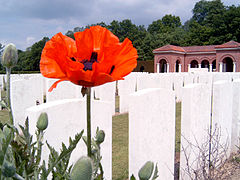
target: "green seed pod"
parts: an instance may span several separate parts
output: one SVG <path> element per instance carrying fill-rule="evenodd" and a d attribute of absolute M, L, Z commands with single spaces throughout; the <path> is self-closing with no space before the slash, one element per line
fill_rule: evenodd
<path fill-rule="evenodd" d="M 105 137 L 105 132 L 103 130 L 99 130 L 97 133 L 96 137 L 96 141 L 99 145 L 100 144 L 104 141 Z"/>
<path fill-rule="evenodd" d="M 153 172 L 154 167 L 154 163 L 150 161 L 146 162 L 140 170 L 139 169 L 138 175 L 140 179 L 141 180 L 149 180 Z"/>
<path fill-rule="evenodd" d="M 3 66 L 7 68 L 11 68 L 15 66 L 17 64 L 18 58 L 18 52 L 15 45 L 11 43 L 9 44 L 5 47 L 5 48 L 3 52 L 2 58 L 2 62 L 1 62 Z"/>
<path fill-rule="evenodd" d="M 16 171 L 16 170 L 15 166 L 11 163 L 7 161 L 4 161 L 2 168 L 2 175 L 6 177 L 11 177 L 15 175 Z"/>
<path fill-rule="evenodd" d="M 3 133 L 6 137 L 7 136 L 11 133 L 11 130 L 6 124 L 3 128 Z"/>
<path fill-rule="evenodd" d="M 47 113 L 43 112 L 45 113 L 41 113 L 38 119 L 37 124 L 38 125 L 36 125 L 38 129 L 42 131 L 46 129 L 48 126 L 48 117 Z"/>
<path fill-rule="evenodd" d="M 92 180 L 93 166 L 91 158 L 87 157 L 81 157 L 75 164 L 71 172 L 70 177 L 71 175 L 71 180 Z"/>

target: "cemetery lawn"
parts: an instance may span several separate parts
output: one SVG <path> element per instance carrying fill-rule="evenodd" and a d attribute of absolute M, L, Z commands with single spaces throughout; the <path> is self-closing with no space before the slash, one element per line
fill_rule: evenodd
<path fill-rule="evenodd" d="M 181 131 L 181 103 L 176 103 L 176 118 L 175 133 L 176 133 L 175 138 L 176 138 L 175 141 L 175 152 L 180 152 L 180 147 Z"/>
<path fill-rule="evenodd" d="M 128 179 L 128 115 L 127 113 L 119 115 L 113 116 L 112 129 L 112 179 L 115 180 L 124 180 Z"/>

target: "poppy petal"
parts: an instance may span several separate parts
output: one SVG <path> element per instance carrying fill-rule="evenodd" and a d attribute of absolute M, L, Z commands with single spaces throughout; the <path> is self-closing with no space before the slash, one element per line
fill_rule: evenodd
<path fill-rule="evenodd" d="M 76 48 L 75 41 L 72 39 L 66 36 L 62 35 L 62 33 L 58 33 L 49 40 L 46 44 L 42 52 L 40 64 L 40 70 L 43 75 L 43 76 L 51 78 L 62 78 L 66 77 L 66 73 L 65 69 L 69 65 L 66 60 L 69 57 L 74 57 L 74 56 L 76 52 Z"/>
<path fill-rule="evenodd" d="M 48 92 L 50 92 L 55 88 L 57 87 L 57 84 L 63 81 L 68 80 L 66 79 L 61 79 L 53 83 L 53 85 L 49 88 Z"/>
<path fill-rule="evenodd" d="M 78 51 L 78 57 L 83 60 L 84 59 L 89 59 L 91 55 L 92 52 L 97 52 L 98 54 L 98 62 L 101 62 L 104 58 L 104 52 L 111 49 L 114 46 L 119 43 L 119 40 L 117 36 L 116 36 L 108 30 L 107 29 L 100 26 L 92 26 L 94 27 L 90 27 L 90 29 L 86 29 L 86 30 L 82 32 L 78 32 L 74 34 Z"/>
<path fill-rule="evenodd" d="M 93 38 L 91 33 L 89 29 L 86 29 L 82 32 L 76 32 L 74 35 L 76 43 L 77 51 L 77 57 L 80 61 L 83 60 L 89 60 L 91 56 L 93 48 Z"/>
<path fill-rule="evenodd" d="M 115 65 L 115 69 L 113 70 L 112 75 L 115 79 L 118 79 L 125 76 L 131 72 L 137 65 L 137 61 L 136 60 L 138 56 L 137 53 L 137 51 L 133 46 L 130 40 L 126 38 L 119 49 L 119 50 L 115 56 L 115 58 L 113 64 Z"/>

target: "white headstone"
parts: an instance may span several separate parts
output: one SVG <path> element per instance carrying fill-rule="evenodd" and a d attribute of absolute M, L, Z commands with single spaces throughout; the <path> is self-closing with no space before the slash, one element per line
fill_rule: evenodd
<path fill-rule="evenodd" d="M 184 83 L 184 87 L 189 84 L 193 84 L 194 82 L 194 75 L 191 73 L 184 73 L 183 75 Z"/>
<path fill-rule="evenodd" d="M 14 120 L 14 124 L 16 125 L 20 124 L 23 125 L 25 121 L 25 115 L 24 117 L 25 111 L 26 109 L 32 106 L 35 106 L 43 103 L 43 83 L 42 79 L 33 78 L 28 80 L 22 79 L 24 80 L 11 81 L 11 91 L 10 91 L 12 111 Z"/>
<path fill-rule="evenodd" d="M 129 178 L 133 173 L 135 177 L 138 177 L 138 172 L 143 165 L 148 161 L 153 161 L 151 162 L 157 163 L 160 177 L 159 179 L 165 180 L 169 180 L 174 179 L 174 164 L 175 130 L 175 95 L 173 91 L 165 89 L 147 89 L 136 92 L 130 96 L 129 100 L 129 167 Z"/>
<path fill-rule="evenodd" d="M 99 98 L 99 100 L 109 102 L 111 105 L 112 109 L 111 111 L 113 116 L 115 113 L 115 104 L 116 88 L 116 82 L 109 82 L 111 83 L 102 84 L 104 85 L 94 87 L 93 90 L 95 92 L 96 98 Z"/>
<path fill-rule="evenodd" d="M 233 89 L 232 84 L 231 82 L 223 81 L 218 81 L 213 84 L 213 103 L 212 122 L 213 130 L 217 128 L 220 130 L 221 134 L 220 144 L 225 147 L 226 152 L 227 150 L 227 155 L 230 155 L 231 140 L 232 128 L 232 117 Z M 225 146 L 226 143 L 229 146 Z"/>
<path fill-rule="evenodd" d="M 180 179 L 188 180 L 190 178 L 187 174 L 188 165 L 190 169 L 192 168 L 196 170 L 199 161 L 197 161 L 200 156 L 200 149 L 196 148 L 197 145 L 201 147 L 204 143 L 208 142 L 210 127 L 211 102 L 211 88 L 206 84 L 191 84 L 183 88 L 182 104 L 181 123 L 181 144 L 180 167 Z M 190 174 L 194 172 L 191 170 Z M 186 157 L 188 157 L 188 162 L 186 158 Z M 204 149 L 207 150 L 209 149 Z"/>
<path fill-rule="evenodd" d="M 86 136 L 87 132 L 86 119 L 86 103 L 84 99 L 63 99 L 65 100 L 54 101 L 40 105 L 35 107 L 28 108 L 26 114 L 26 118 L 28 115 L 30 128 L 30 133 L 34 135 L 36 128 L 36 123 L 39 116 L 42 112 L 47 112 L 49 121 L 48 127 L 45 131 L 44 136 L 44 141 L 47 140 L 49 144 L 55 148 L 55 150 L 59 151 L 61 146 L 62 141 L 67 147 L 69 144 L 69 137 L 73 138 L 76 134 L 81 132 L 84 128 L 84 135 Z M 111 104 L 107 102 L 99 101 L 92 101 L 91 108 L 92 137 L 95 135 L 97 127 L 100 129 L 105 131 L 106 136 L 104 141 L 101 146 L 102 164 L 104 172 L 104 178 L 108 179 L 112 179 L 112 123 Z M 87 156 L 87 151 L 86 146 L 81 138 L 81 141 L 73 152 L 70 159 L 70 164 L 74 163 L 82 156 Z M 43 147 L 43 159 L 47 160 L 48 158 L 49 151 L 45 143 Z"/>
<path fill-rule="evenodd" d="M 53 83 L 57 81 L 58 80 L 52 79 L 47 79 L 46 82 L 46 91 L 47 89 L 46 96 L 46 102 L 47 102 L 64 99 L 79 98 L 81 98 L 82 97 L 81 92 L 81 86 L 76 85 L 72 83 L 69 81 L 64 81 L 60 82 L 57 86 L 57 88 L 55 88 L 50 92 L 48 91 L 49 89 L 53 84 Z"/>
<path fill-rule="evenodd" d="M 179 102 L 182 100 L 182 95 L 183 81 L 183 77 L 182 73 L 176 73 L 174 77 L 174 89 L 176 97 L 176 101 Z"/>
<path fill-rule="evenodd" d="M 232 126 L 231 143 L 231 152 L 236 153 L 238 150 L 237 146 L 238 148 L 240 145 L 239 139 L 240 137 L 240 79 L 237 79 L 233 81 L 233 96 L 232 113 Z"/>

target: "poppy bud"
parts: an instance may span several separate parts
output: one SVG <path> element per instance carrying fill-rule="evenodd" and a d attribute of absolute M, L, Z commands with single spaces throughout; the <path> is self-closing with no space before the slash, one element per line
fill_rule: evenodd
<path fill-rule="evenodd" d="M 104 141 L 105 137 L 105 132 L 103 130 L 99 130 L 97 133 L 96 137 L 96 141 L 99 145 L 100 144 Z"/>
<path fill-rule="evenodd" d="M 38 119 L 37 124 L 38 125 L 36 125 L 39 130 L 42 131 L 46 129 L 48 125 L 48 117 L 47 113 L 43 112 L 45 113 L 41 113 Z"/>
<path fill-rule="evenodd" d="M 92 180 L 93 166 L 91 158 L 87 157 L 81 157 L 75 164 L 71 172 L 71 180 Z"/>
<path fill-rule="evenodd" d="M 11 177 L 15 175 L 16 171 L 16 170 L 15 166 L 11 163 L 7 161 L 4 161 L 2 168 L 2 175 L 6 177 Z"/>
<path fill-rule="evenodd" d="M 1 62 L 3 66 L 7 68 L 11 68 L 17 64 L 18 58 L 18 53 L 15 45 L 11 43 L 9 44 L 8 44 L 5 48 L 3 52 L 2 59 L 2 61 Z"/>
<path fill-rule="evenodd" d="M 153 172 L 154 167 L 154 163 L 150 161 L 148 161 L 148 163 L 147 161 L 139 171 L 138 174 L 140 180 L 149 180 Z"/>

